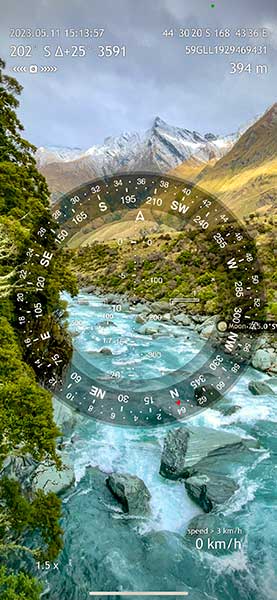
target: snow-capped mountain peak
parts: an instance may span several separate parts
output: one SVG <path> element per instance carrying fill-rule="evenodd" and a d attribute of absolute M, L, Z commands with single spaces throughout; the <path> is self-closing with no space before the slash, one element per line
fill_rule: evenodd
<path fill-rule="evenodd" d="M 152 170 L 166 172 L 191 159 L 203 166 L 212 159 L 219 159 L 230 149 L 238 138 L 240 134 L 234 134 L 227 136 L 218 136 L 211 133 L 202 134 L 188 129 L 170 125 L 158 116 L 153 119 L 152 125 L 145 133 L 131 132 L 125 132 L 118 136 L 112 137 L 107 137 L 102 145 L 94 145 L 86 150 L 76 148 L 42 147 L 37 150 L 36 157 L 38 166 L 45 175 L 48 180 L 50 187 L 56 191 L 64 191 L 66 178 L 66 189 L 96 176 L 107 175 L 125 171 Z"/>

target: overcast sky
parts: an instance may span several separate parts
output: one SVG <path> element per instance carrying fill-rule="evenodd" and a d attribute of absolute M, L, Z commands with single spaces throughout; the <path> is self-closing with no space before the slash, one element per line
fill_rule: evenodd
<path fill-rule="evenodd" d="M 211 8 L 209 0 L 10 0 L 0 0 L 1 12 L 1 31 L 0 54 L 6 61 L 9 69 L 16 65 L 45 64 L 58 66 L 57 74 L 21 74 L 16 77 L 25 86 L 21 99 L 20 116 L 24 124 L 26 137 L 38 146 L 55 145 L 86 148 L 103 142 L 104 138 L 127 131 L 143 131 L 151 126 L 154 117 L 158 115 L 171 124 L 205 133 L 230 133 L 264 111 L 276 100 L 277 0 L 214 0 L 215 7 Z M 234 28 L 239 27 L 267 27 L 272 35 L 261 43 L 268 43 L 268 56 L 235 57 L 225 56 L 186 56 L 184 51 L 185 44 L 214 45 L 218 43 L 228 44 L 228 39 L 180 39 L 177 32 L 180 27 Z M 17 27 L 44 28 L 91 27 L 105 27 L 105 35 L 100 42 L 92 39 L 74 39 L 14 40 L 9 37 L 10 28 Z M 58 44 L 67 49 L 73 44 L 87 44 L 87 56 L 83 58 L 51 58 L 47 61 L 42 58 L 42 46 L 49 45 L 54 49 Z M 230 63 L 234 60 L 268 65 L 269 71 L 267 75 L 246 74 L 230 75 Z M 98 43 L 127 45 L 127 58 L 100 59 L 95 56 Z M 35 44 L 32 59 L 10 57 L 10 45 Z M 176 32 L 175 38 L 164 38 L 162 31 L 173 27 Z M 259 44 L 259 40 L 243 40 L 237 37 L 236 45 Z"/>

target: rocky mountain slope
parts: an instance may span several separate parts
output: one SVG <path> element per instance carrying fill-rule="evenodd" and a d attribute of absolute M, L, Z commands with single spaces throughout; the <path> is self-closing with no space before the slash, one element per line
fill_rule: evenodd
<path fill-rule="evenodd" d="M 113 174 L 119 172 L 143 170 L 150 170 L 166 172 L 182 165 L 185 176 L 189 179 L 194 179 L 207 164 L 216 162 L 229 151 L 239 137 L 240 133 L 223 136 L 218 136 L 211 133 L 202 135 L 197 132 L 169 125 L 157 116 L 151 128 L 144 134 L 132 133 L 125 133 L 118 137 L 105 139 L 103 146 L 93 146 L 87 150 L 60 148 L 39 148 L 36 153 L 37 165 L 46 178 L 54 197 L 71 189 L 97 176 Z"/>

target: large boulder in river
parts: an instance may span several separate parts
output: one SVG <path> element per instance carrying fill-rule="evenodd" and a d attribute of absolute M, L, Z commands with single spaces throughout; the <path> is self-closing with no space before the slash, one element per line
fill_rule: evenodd
<path fill-rule="evenodd" d="M 212 334 L 214 330 L 215 324 L 211 322 L 201 329 L 200 338 L 205 339 L 209 339 Z"/>
<path fill-rule="evenodd" d="M 161 461 L 160 472 L 161 475 L 169 479 L 177 479 L 182 477 L 185 469 L 185 459 L 187 450 L 189 435 L 189 431 L 184 428 L 170 430 L 165 439 Z"/>
<path fill-rule="evenodd" d="M 277 374 L 277 354 L 274 348 L 267 348 L 265 349 L 259 349 L 255 351 L 252 357 L 252 366 L 257 369 L 263 371 L 269 371 Z"/>
<path fill-rule="evenodd" d="M 184 479 L 200 471 L 201 472 L 213 471 L 218 472 L 219 468 L 225 472 L 226 463 L 233 462 L 236 458 L 241 458 L 244 451 L 249 452 L 249 448 L 256 447 L 258 444 L 254 438 L 248 439 L 243 439 L 238 435 L 224 431 L 209 428 L 189 426 L 173 429 L 166 436 L 161 459 L 160 474 L 169 479 Z"/>
<path fill-rule="evenodd" d="M 267 383 L 258 381 L 250 381 L 248 385 L 248 388 L 250 392 L 254 395 L 274 395 L 274 393 L 270 386 Z"/>
<path fill-rule="evenodd" d="M 184 483 L 190 497 L 207 513 L 229 500 L 230 498 L 238 488 L 237 484 L 230 478 L 223 475 L 201 473 L 188 478 Z"/>
<path fill-rule="evenodd" d="M 144 515 L 148 513 L 150 509 L 149 504 L 151 496 L 145 484 L 139 477 L 120 473 L 112 473 L 106 480 L 106 484 L 112 493 L 122 505 L 124 512 L 134 515 Z"/>

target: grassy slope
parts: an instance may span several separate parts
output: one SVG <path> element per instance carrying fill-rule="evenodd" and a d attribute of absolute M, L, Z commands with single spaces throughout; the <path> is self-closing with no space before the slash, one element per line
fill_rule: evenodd
<path fill-rule="evenodd" d="M 134 222 L 126 220 L 107 224 L 98 231 L 88 233 L 88 237 L 79 239 L 83 243 L 79 247 L 72 243 L 72 268 L 78 276 L 81 285 L 93 284 L 104 292 L 127 292 L 131 295 L 151 300 L 168 300 L 173 297 L 196 296 L 201 299 L 199 304 L 189 305 L 190 312 L 202 312 L 210 315 L 221 310 L 226 303 L 226 291 L 228 283 L 222 270 L 222 258 L 213 240 L 193 230 L 183 232 L 172 230 L 164 225 L 158 227 L 155 234 L 153 230 L 146 229 L 146 223 L 153 224 L 153 221 L 143 223 L 144 230 L 139 231 L 143 225 L 137 222 L 137 231 L 133 229 Z M 263 286 L 266 291 L 269 318 L 277 316 L 277 300 L 276 233 L 277 216 L 260 216 L 257 212 L 245 219 L 245 224 L 252 239 L 255 239 L 259 259 L 264 273 L 264 281 Z M 236 279 L 243 279 L 244 275 L 236 273 Z M 162 277 L 162 282 L 157 282 L 154 278 Z M 135 244 L 130 244 L 130 238 L 136 240 Z M 120 239 L 120 243 L 113 238 Z M 214 282 L 214 277 L 219 286 Z"/>
<path fill-rule="evenodd" d="M 152 246 L 148 245 L 147 240 L 142 237 L 138 238 L 136 244 L 131 245 L 127 239 L 119 246 L 117 242 L 99 243 L 95 242 L 91 245 L 76 250 L 72 261 L 73 268 L 82 282 L 86 284 L 93 283 L 104 291 L 127 292 L 132 295 L 151 300 L 167 300 L 172 297 L 181 296 L 192 296 L 199 293 L 203 295 L 202 310 L 209 299 L 211 304 L 206 307 L 208 312 L 212 313 L 214 309 L 212 300 L 216 295 L 216 287 L 212 281 L 213 273 L 208 274 L 203 278 L 203 262 L 205 262 L 205 271 L 208 273 L 208 260 L 201 261 L 196 254 L 196 247 L 193 241 L 185 238 L 184 234 L 174 232 L 172 233 L 160 233 L 151 235 Z M 162 277 L 163 283 L 153 281 L 153 277 Z"/>
<path fill-rule="evenodd" d="M 219 254 L 217 245 L 213 238 L 207 239 L 206 235 L 194 230 L 183 232 L 176 232 L 158 233 L 137 238 L 136 244 L 131 244 L 127 238 L 119 244 L 115 241 L 97 242 L 73 250 L 71 262 L 73 270 L 77 274 L 81 286 L 94 285 L 103 292 L 114 292 L 125 293 L 142 299 L 153 300 L 169 300 L 176 297 L 199 297 L 200 303 L 187 305 L 189 312 L 193 313 L 214 314 L 218 312 L 227 316 L 232 303 L 234 284 L 233 278 L 243 281 L 245 274 L 244 268 L 240 273 L 227 273 L 222 268 L 222 253 Z M 259 234 L 263 245 L 262 237 L 267 237 L 269 233 L 262 228 Z M 227 292 L 229 284 L 233 292 Z M 270 266 L 271 272 L 274 267 Z"/>
<path fill-rule="evenodd" d="M 129 220 L 123 220 L 106 224 L 94 231 L 85 233 L 81 231 L 74 235 L 68 244 L 70 248 L 75 248 L 82 247 L 88 244 L 91 244 L 96 241 L 103 242 L 108 242 L 120 238 L 121 236 L 125 239 L 136 239 L 140 237 L 143 230 L 146 230 L 150 232 L 154 232 L 157 230 L 164 232 L 171 231 L 171 228 L 164 225 L 160 227 L 157 224 L 154 220 L 146 220 L 142 223 Z"/>
<path fill-rule="evenodd" d="M 191 158 L 181 164 L 171 171 L 170 172 L 171 175 L 186 179 L 188 181 L 195 181 L 197 177 L 199 177 L 204 170 L 210 168 L 214 165 L 216 161 L 214 159 L 210 160 L 208 164 L 196 160 Z"/>
<path fill-rule="evenodd" d="M 277 104 L 275 104 L 255 123 L 245 132 L 229 152 L 213 166 L 209 165 L 202 170 L 196 179 L 201 186 L 217 196 L 240 217 L 257 210 L 262 214 L 273 210 L 276 211 L 277 189 Z M 182 170 L 182 165 L 175 171 L 175 175 L 184 176 L 186 169 L 185 163 Z"/>

